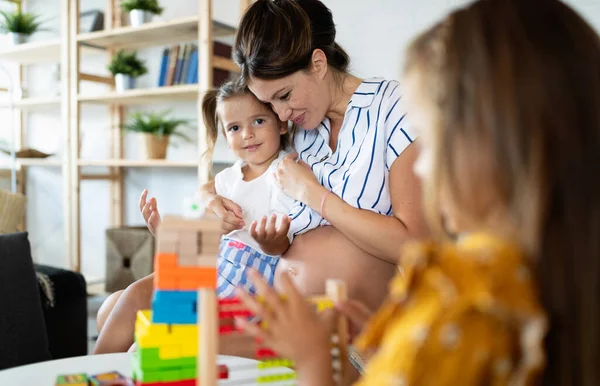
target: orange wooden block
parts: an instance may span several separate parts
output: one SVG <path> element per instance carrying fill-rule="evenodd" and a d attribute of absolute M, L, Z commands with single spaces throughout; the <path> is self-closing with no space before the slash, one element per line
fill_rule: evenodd
<path fill-rule="evenodd" d="M 175 253 L 162 253 L 160 252 L 156 254 L 155 261 L 155 272 L 158 268 L 167 267 L 176 267 L 177 265 L 177 254 Z"/>
<path fill-rule="evenodd" d="M 188 279 L 179 280 L 177 283 L 178 290 L 196 290 L 199 288 L 216 288 L 216 276 L 212 278 L 197 278 L 192 280 Z"/>
<path fill-rule="evenodd" d="M 164 276 L 160 277 L 155 275 L 154 280 L 154 287 L 155 289 L 166 290 L 176 290 L 177 288 L 177 282 L 175 278 L 174 277 Z"/>

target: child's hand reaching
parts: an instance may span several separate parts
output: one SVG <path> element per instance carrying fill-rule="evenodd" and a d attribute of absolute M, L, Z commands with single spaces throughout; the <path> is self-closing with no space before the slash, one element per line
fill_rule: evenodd
<path fill-rule="evenodd" d="M 140 198 L 139 205 L 140 210 L 143 216 L 148 228 L 153 235 L 156 236 L 155 232 L 158 226 L 161 222 L 161 218 L 157 206 L 157 200 L 153 197 L 147 201 L 148 190 L 144 189 Z"/>
<path fill-rule="evenodd" d="M 287 236 L 290 226 L 291 218 L 284 215 L 278 228 L 276 225 L 277 219 L 277 214 L 272 214 L 268 220 L 265 215 L 259 222 L 253 221 L 249 230 L 251 235 L 259 244 L 263 252 L 269 255 L 277 256 L 283 254 L 289 247 L 289 240 Z"/>
<path fill-rule="evenodd" d="M 282 275 L 282 283 L 283 291 L 281 295 L 268 285 L 261 276 L 250 269 L 248 276 L 256 288 L 261 301 L 239 288 L 236 293 L 251 312 L 267 325 L 263 329 L 261 325 L 243 318 L 236 319 L 237 326 L 248 333 L 262 340 L 264 344 L 272 349 L 282 356 L 295 362 L 298 381 L 303 385 L 317 385 L 324 386 L 333 384 L 329 336 L 328 334 L 330 327 L 316 312 L 298 291 L 288 275 Z"/>

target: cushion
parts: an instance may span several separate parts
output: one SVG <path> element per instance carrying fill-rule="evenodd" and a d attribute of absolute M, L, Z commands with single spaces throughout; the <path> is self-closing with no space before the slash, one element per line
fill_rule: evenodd
<path fill-rule="evenodd" d="M 27 232 L 0 235 L 0 370 L 6 368 L 37 362 L 50 359 L 46 330 L 40 297 L 38 283 L 31 256 L 30 246 Z"/>
<path fill-rule="evenodd" d="M 19 193 L 14 193 L 4 190 L 0 190 L 0 234 L 12 233 L 17 231 L 24 218 L 26 206 L 26 201 L 25 196 Z"/>

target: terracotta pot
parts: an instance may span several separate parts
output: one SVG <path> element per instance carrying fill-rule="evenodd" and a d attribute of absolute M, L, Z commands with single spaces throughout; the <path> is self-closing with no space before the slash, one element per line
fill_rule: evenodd
<path fill-rule="evenodd" d="M 165 159 L 169 142 L 169 136 L 158 137 L 158 136 L 152 134 L 148 134 L 144 133 L 146 145 L 147 153 L 147 158 L 152 159 Z"/>

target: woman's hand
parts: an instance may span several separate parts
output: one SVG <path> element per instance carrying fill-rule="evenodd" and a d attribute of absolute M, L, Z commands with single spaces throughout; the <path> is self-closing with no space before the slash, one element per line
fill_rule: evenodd
<path fill-rule="evenodd" d="M 233 231 L 242 229 L 245 225 L 243 217 L 242 210 L 239 205 L 230 200 L 215 194 L 210 193 L 205 195 L 207 202 L 207 208 L 211 210 L 221 221 L 221 229 L 224 235 Z"/>
<path fill-rule="evenodd" d="M 309 206 L 309 197 L 314 190 L 319 188 L 323 189 L 311 169 L 304 161 L 300 160 L 296 161 L 298 154 L 294 152 L 284 157 L 278 165 L 275 175 L 276 181 L 284 193 L 295 200 L 300 201 Z"/>
<path fill-rule="evenodd" d="M 156 236 L 155 232 L 157 228 L 161 223 L 161 219 L 160 214 L 157 207 L 157 200 L 153 197 L 147 200 L 148 190 L 144 189 L 141 195 L 139 202 L 139 207 L 142 214 L 146 223 L 148 228 L 152 234 L 152 235 Z"/>
<path fill-rule="evenodd" d="M 260 319 L 266 325 L 256 324 L 244 318 L 235 319 L 237 326 L 248 333 L 262 340 L 262 342 L 282 356 L 295 362 L 299 384 L 329 385 L 332 381 L 331 359 L 329 349 L 329 344 L 328 326 L 324 323 L 311 305 L 303 298 L 287 275 L 282 275 L 282 283 L 283 293 L 279 294 L 265 282 L 263 278 L 253 270 L 249 270 L 249 277 L 256 288 L 260 301 L 241 289 L 237 289 L 237 294 L 248 309 Z"/>

